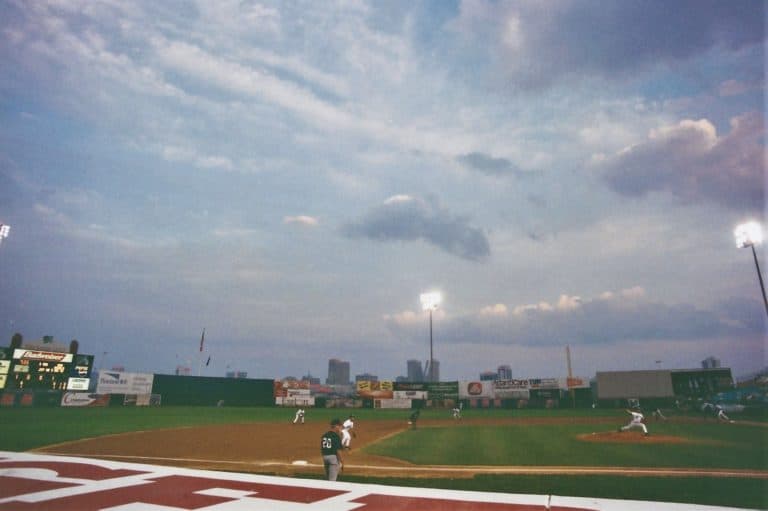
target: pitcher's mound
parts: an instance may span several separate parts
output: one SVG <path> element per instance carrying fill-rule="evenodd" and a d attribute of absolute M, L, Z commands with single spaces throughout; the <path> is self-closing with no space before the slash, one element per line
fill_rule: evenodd
<path fill-rule="evenodd" d="M 652 433 L 647 436 L 640 432 L 631 431 L 623 432 L 611 431 L 613 432 L 596 432 L 577 435 L 577 439 L 582 441 L 602 443 L 633 443 L 676 444 L 689 442 L 689 440 L 683 437 L 664 435 L 655 435 Z"/>

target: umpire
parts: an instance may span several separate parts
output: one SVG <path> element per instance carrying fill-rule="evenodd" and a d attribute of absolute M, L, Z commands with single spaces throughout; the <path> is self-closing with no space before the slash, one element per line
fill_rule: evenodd
<path fill-rule="evenodd" d="M 321 449 L 326 477 L 329 481 L 335 481 L 343 467 L 343 460 L 341 455 L 342 449 L 341 438 L 339 434 L 342 427 L 340 419 L 334 418 L 330 423 L 331 429 L 322 435 L 321 440 Z"/>

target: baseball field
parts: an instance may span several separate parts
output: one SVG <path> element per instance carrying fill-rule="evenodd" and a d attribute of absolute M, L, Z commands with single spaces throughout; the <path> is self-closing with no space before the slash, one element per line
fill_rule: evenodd
<path fill-rule="evenodd" d="M 465 410 L 461 420 L 452 419 L 449 410 L 424 410 L 415 428 L 407 423 L 409 411 L 308 409 L 305 424 L 292 424 L 294 410 L 277 408 L 118 407 L 114 408 L 0 408 L 0 450 L 45 452 L 153 464 L 301 477 L 323 478 L 318 442 L 330 419 L 355 413 L 357 435 L 346 455 L 342 481 L 513 493 L 546 494 L 690 503 L 760 509 L 768 508 L 768 423 L 736 419 L 725 423 L 695 415 L 670 415 L 668 421 L 648 421 L 649 437 L 635 431 L 618 433 L 617 429 L 630 419 L 624 410 Z"/>

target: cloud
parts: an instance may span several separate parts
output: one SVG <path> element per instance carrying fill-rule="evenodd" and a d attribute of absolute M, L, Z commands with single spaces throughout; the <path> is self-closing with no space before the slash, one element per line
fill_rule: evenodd
<path fill-rule="evenodd" d="M 756 80 L 747 82 L 730 79 L 732 80 L 727 80 L 721 83 L 718 88 L 718 94 L 722 97 L 729 97 L 741 95 L 751 91 L 760 91 L 764 86 L 764 80 Z"/>
<path fill-rule="evenodd" d="M 293 224 L 308 227 L 314 227 L 319 225 L 319 220 L 315 217 L 303 215 L 299 215 L 297 216 L 286 216 L 282 219 L 284 224 Z"/>
<path fill-rule="evenodd" d="M 762 210 L 764 202 L 764 172 L 766 160 L 761 140 L 764 129 L 764 120 L 759 112 L 751 112 L 732 119 L 730 134 L 718 137 L 715 127 L 709 120 L 684 120 L 675 125 L 652 130 L 647 140 L 623 150 L 599 163 L 603 178 L 610 188 L 619 194 L 631 197 L 642 197 L 651 192 L 668 192 L 690 204 L 713 202 L 734 210 Z"/>
<path fill-rule="evenodd" d="M 235 166 L 229 157 L 217 155 L 210 155 L 200 154 L 196 149 L 173 146 L 166 146 L 161 149 L 162 156 L 166 161 L 175 162 L 188 163 L 200 168 L 209 169 L 215 169 L 232 170 Z"/>
<path fill-rule="evenodd" d="M 456 159 L 459 163 L 471 169 L 493 177 L 503 177 L 513 175 L 518 177 L 524 174 L 507 158 L 497 158 L 478 152 L 473 152 L 468 154 L 457 156 Z"/>
<path fill-rule="evenodd" d="M 343 234 L 350 238 L 366 238 L 378 241 L 411 241 L 422 240 L 451 254 L 468 260 L 477 261 L 485 259 L 490 255 L 489 242 L 481 229 L 469 225 L 466 218 L 454 215 L 436 204 L 406 195 L 397 195 L 387 199 L 383 204 L 373 209 L 359 221 L 346 224 L 342 229 Z"/>
<path fill-rule="evenodd" d="M 666 304 L 647 299 L 642 288 L 637 287 L 615 292 L 606 292 L 595 298 L 587 299 L 562 294 L 554 304 L 543 302 L 537 304 L 513 306 L 498 304 L 483 308 L 478 313 L 442 317 L 439 326 L 441 342 L 453 344 L 466 343 L 479 343 L 528 346 L 554 346 L 568 343 L 590 345 L 613 344 L 626 341 L 684 341 L 725 337 L 753 336 L 763 332 L 762 314 L 760 302 L 741 299 L 725 300 L 712 309 L 702 309 L 686 303 Z M 397 337 L 417 339 L 423 332 L 417 323 L 402 320 L 417 317 L 401 314 L 385 318 L 388 327 Z"/>
<path fill-rule="evenodd" d="M 508 310 L 506 305 L 502 304 L 497 304 L 489 306 L 483 307 L 480 311 L 480 316 L 508 316 Z"/>

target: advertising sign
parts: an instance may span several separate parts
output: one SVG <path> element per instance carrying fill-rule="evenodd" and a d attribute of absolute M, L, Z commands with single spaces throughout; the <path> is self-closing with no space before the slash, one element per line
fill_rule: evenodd
<path fill-rule="evenodd" d="M 463 381 L 459 383 L 459 397 L 463 399 L 482 398 L 490 398 L 494 396 L 493 382 L 489 381 Z"/>
<path fill-rule="evenodd" d="M 565 379 L 565 386 L 560 388 L 569 388 L 567 389 L 576 388 L 589 388 L 590 386 L 589 378 L 579 377 L 571 377 Z"/>
<path fill-rule="evenodd" d="M 75 406 L 79 407 L 92 406 L 107 406 L 109 403 L 109 395 L 100 395 L 81 392 L 65 392 L 62 396 L 61 406 L 73 407 Z"/>
<path fill-rule="evenodd" d="M 529 399 L 530 395 L 530 388 L 528 380 L 498 380 L 493 382 L 494 396 L 501 399 Z"/>
<path fill-rule="evenodd" d="M 362 398 L 385 399 L 393 399 L 394 385 L 392 381 L 357 381 L 356 388 L 358 397 Z"/>
<path fill-rule="evenodd" d="M 537 378 L 535 379 L 528 379 L 529 383 L 530 389 L 558 389 L 560 386 L 558 378 Z"/>
<path fill-rule="evenodd" d="M 305 380 L 297 381 L 299 380 L 274 380 L 273 391 L 274 397 L 286 397 L 291 395 L 291 391 L 307 391 L 305 392 L 297 392 L 300 394 L 310 394 L 310 382 Z M 234 372 L 232 377 L 235 377 Z"/>
<path fill-rule="evenodd" d="M 98 374 L 98 381 L 96 391 L 99 394 L 151 394 L 154 375 L 141 373 L 128 373 L 108 371 L 103 371 Z"/>
<path fill-rule="evenodd" d="M 13 358 L 19 360 L 28 360 L 71 363 L 74 356 L 70 353 L 54 352 L 26 349 L 14 349 Z"/>
<path fill-rule="evenodd" d="M 87 391 L 90 383 L 90 378 L 86 378 L 70 377 L 68 380 L 66 389 L 69 390 Z"/>
<path fill-rule="evenodd" d="M 410 409 L 412 405 L 412 401 L 409 399 L 374 399 L 374 408 L 387 409 Z"/>
<path fill-rule="evenodd" d="M 428 399 L 436 400 L 458 399 L 459 395 L 459 385 L 457 381 L 453 382 L 427 382 Z"/>
<path fill-rule="evenodd" d="M 422 400 L 426 400 L 428 396 L 427 390 L 422 391 L 418 391 L 412 390 L 405 391 L 395 390 L 393 393 L 393 398 L 396 399 Z"/>

